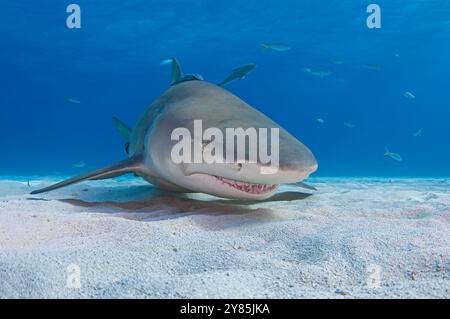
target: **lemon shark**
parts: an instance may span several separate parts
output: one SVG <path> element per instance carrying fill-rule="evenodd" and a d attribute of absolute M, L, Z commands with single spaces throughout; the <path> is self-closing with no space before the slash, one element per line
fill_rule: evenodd
<path fill-rule="evenodd" d="M 198 75 L 183 75 L 177 61 L 173 59 L 172 85 L 147 108 L 133 128 L 129 127 L 116 118 L 115 123 L 118 130 L 127 141 L 126 147 L 128 158 L 120 162 L 69 179 L 39 190 L 33 191 L 32 194 L 44 193 L 84 181 L 110 178 L 133 172 L 155 186 L 169 191 L 180 192 L 199 192 L 232 199 L 262 200 L 271 197 L 281 184 L 290 184 L 299 182 L 298 186 L 313 189 L 301 182 L 317 169 L 318 165 L 314 155 L 306 146 L 268 117 L 252 107 L 236 96 L 219 86 L 205 81 Z M 172 159 L 171 154 L 174 143 L 170 135 L 176 128 L 183 127 L 192 129 L 194 120 L 202 120 L 205 127 L 214 127 L 223 130 L 231 127 L 252 128 L 279 128 L 279 164 L 277 172 L 272 174 L 261 174 L 261 167 L 265 165 L 260 160 L 254 161 L 215 163 L 183 163 L 177 164 Z M 193 141 L 199 143 L 203 141 Z"/>

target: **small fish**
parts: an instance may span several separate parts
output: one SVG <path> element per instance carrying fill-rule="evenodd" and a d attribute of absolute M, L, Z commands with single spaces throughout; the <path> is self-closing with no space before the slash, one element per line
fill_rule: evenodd
<path fill-rule="evenodd" d="M 344 122 L 344 125 L 349 128 L 352 129 L 356 127 L 357 126 L 349 122 Z"/>
<path fill-rule="evenodd" d="M 421 127 L 417 132 L 413 133 L 413 136 L 416 137 L 421 137 L 422 135 L 423 130 Z"/>
<path fill-rule="evenodd" d="M 344 63 L 344 61 L 338 60 L 333 60 L 329 62 L 332 64 L 339 65 L 345 64 Z"/>
<path fill-rule="evenodd" d="M 339 289 L 336 289 L 335 292 L 337 294 L 339 294 L 343 296 L 347 296 L 351 294 L 347 291 Z"/>
<path fill-rule="evenodd" d="M 76 104 L 80 104 L 81 102 L 81 101 L 75 98 L 71 97 L 66 97 L 65 100 L 71 103 Z"/>
<path fill-rule="evenodd" d="M 291 49 L 291 47 L 287 45 L 279 43 L 274 43 L 272 44 L 261 44 L 261 45 L 264 50 L 271 49 L 277 51 L 287 51 Z"/>
<path fill-rule="evenodd" d="M 408 91 L 404 93 L 404 97 L 411 100 L 415 100 L 416 99 L 415 95 Z"/>
<path fill-rule="evenodd" d="M 395 57 L 399 58 L 401 56 L 397 53 L 395 53 L 394 56 Z"/>
<path fill-rule="evenodd" d="M 72 165 L 72 166 L 76 168 L 82 168 L 86 166 L 86 163 L 82 162 L 77 162 Z"/>
<path fill-rule="evenodd" d="M 303 71 L 310 75 L 317 76 L 321 78 L 327 77 L 331 75 L 332 73 L 330 71 L 322 70 L 315 70 L 308 68 L 303 69 Z"/>
<path fill-rule="evenodd" d="M 423 212 L 413 217 L 410 217 L 410 219 L 425 219 L 434 215 L 430 212 Z"/>
<path fill-rule="evenodd" d="M 30 187 L 31 187 L 31 185 L 30 181 L 27 181 L 27 186 Z"/>
<path fill-rule="evenodd" d="M 364 68 L 374 70 L 379 70 L 381 69 L 381 65 L 377 64 L 365 64 L 361 66 Z"/>
<path fill-rule="evenodd" d="M 403 160 L 401 156 L 399 154 L 391 152 L 386 148 L 384 155 L 387 156 L 388 156 L 393 159 L 400 162 L 401 161 Z"/>
<path fill-rule="evenodd" d="M 160 64 L 162 66 L 168 65 L 172 63 L 173 61 L 173 59 L 164 59 L 166 60 L 162 60 Z"/>
<path fill-rule="evenodd" d="M 236 80 L 240 80 L 244 79 L 247 75 L 248 74 L 256 68 L 256 64 L 247 64 L 240 67 L 233 69 L 231 74 L 226 78 L 217 84 L 219 86 L 223 86 L 227 84 Z"/>
<path fill-rule="evenodd" d="M 320 118 L 317 118 L 316 121 L 317 122 L 321 124 L 324 124 L 325 120 L 324 122 L 324 119 Z"/>

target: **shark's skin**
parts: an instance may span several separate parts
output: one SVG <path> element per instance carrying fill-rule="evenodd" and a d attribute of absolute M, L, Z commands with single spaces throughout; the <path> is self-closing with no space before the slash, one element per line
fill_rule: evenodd
<path fill-rule="evenodd" d="M 167 190 L 181 192 L 200 192 L 226 198 L 257 200 L 267 199 L 273 195 L 280 184 L 300 182 L 305 179 L 317 169 L 317 162 L 310 150 L 272 120 L 223 88 L 205 81 L 193 80 L 180 83 L 171 87 L 156 100 L 143 114 L 131 133 L 129 144 L 129 159 L 120 163 L 57 184 L 32 193 L 44 192 L 86 180 L 107 178 L 127 173 L 135 173 L 154 185 Z M 171 134 L 175 128 L 185 127 L 192 133 L 194 120 L 202 120 L 203 128 L 216 127 L 225 133 L 225 128 L 279 128 L 279 171 L 274 174 L 261 174 L 261 163 L 201 164 L 173 163 L 170 150 L 177 141 L 171 141 Z M 249 188 L 250 184 L 265 184 L 255 191 Z M 192 143 L 202 143 L 197 140 Z"/>

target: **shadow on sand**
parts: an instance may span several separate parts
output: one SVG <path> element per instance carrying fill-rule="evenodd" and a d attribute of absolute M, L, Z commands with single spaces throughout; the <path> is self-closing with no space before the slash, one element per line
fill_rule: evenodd
<path fill-rule="evenodd" d="M 202 194 L 182 194 L 166 192 L 150 186 L 136 186 L 132 187 L 108 189 L 104 188 L 86 189 L 73 194 L 78 199 L 64 199 L 60 201 L 79 207 L 88 208 L 89 212 L 108 213 L 118 217 L 141 221 L 152 221 L 172 219 L 191 215 L 214 216 L 223 216 L 229 222 L 229 226 L 244 223 L 258 223 L 276 219 L 276 215 L 269 207 L 257 207 L 263 203 L 292 201 L 304 199 L 312 195 L 298 192 L 281 192 L 266 200 L 256 201 L 228 200 Z M 209 224 L 203 226 L 210 228 L 216 228 Z M 227 225 L 215 225 L 222 228 Z"/>

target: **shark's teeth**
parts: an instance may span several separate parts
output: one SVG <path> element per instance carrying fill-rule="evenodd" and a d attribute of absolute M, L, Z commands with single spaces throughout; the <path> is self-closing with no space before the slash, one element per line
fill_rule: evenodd
<path fill-rule="evenodd" d="M 276 189 L 278 185 L 274 184 L 256 184 L 241 182 L 224 178 L 219 176 L 214 176 L 223 183 L 228 185 L 236 189 L 247 193 L 254 194 L 261 194 L 270 192 Z"/>

